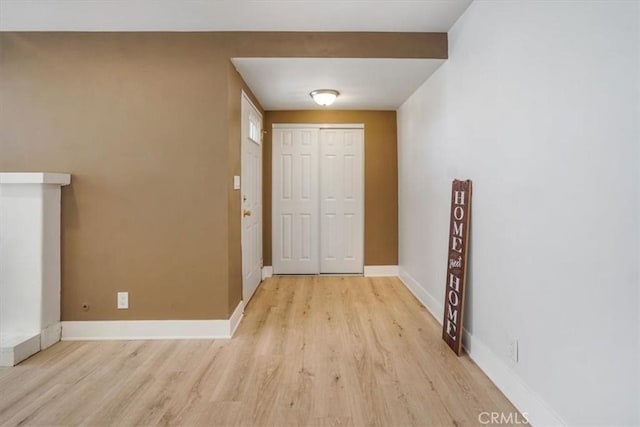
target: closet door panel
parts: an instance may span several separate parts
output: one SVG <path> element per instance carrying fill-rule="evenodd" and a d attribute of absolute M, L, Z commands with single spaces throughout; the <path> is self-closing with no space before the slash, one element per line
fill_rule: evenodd
<path fill-rule="evenodd" d="M 273 129 L 273 149 L 272 194 L 273 206 L 272 231 L 273 245 L 272 258 L 274 274 L 315 274 L 319 273 L 318 228 L 319 209 L 318 204 L 318 129 Z"/>
<path fill-rule="evenodd" d="M 364 143 L 363 129 L 321 129 L 320 134 L 320 273 L 363 273 L 364 237 Z"/>

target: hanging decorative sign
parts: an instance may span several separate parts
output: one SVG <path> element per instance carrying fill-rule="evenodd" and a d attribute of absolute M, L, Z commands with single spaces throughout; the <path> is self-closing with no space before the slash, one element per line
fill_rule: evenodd
<path fill-rule="evenodd" d="M 451 210 L 450 219 L 449 246 L 447 264 L 443 327 L 443 332 L 442 336 L 444 340 L 459 357 L 461 349 L 466 280 L 466 274 L 471 204 L 472 184 L 470 180 L 454 180 L 452 186 Z"/>

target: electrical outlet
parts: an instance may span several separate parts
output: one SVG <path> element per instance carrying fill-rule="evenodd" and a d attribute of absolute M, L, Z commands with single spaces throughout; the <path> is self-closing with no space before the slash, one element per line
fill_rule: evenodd
<path fill-rule="evenodd" d="M 118 292 L 117 295 L 117 308 L 120 309 L 128 309 L 129 307 L 128 296 L 128 292 Z"/>
<path fill-rule="evenodd" d="M 508 350 L 508 356 L 511 361 L 517 364 L 519 356 L 518 351 L 519 350 L 518 345 L 518 340 L 516 339 L 511 339 L 509 342 L 507 352 Z"/>

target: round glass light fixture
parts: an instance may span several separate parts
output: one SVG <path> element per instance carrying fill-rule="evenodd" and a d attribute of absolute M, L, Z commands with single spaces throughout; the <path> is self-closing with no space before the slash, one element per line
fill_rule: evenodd
<path fill-rule="evenodd" d="M 335 100 L 338 97 L 339 93 L 337 90 L 327 89 L 318 89 L 320 90 L 315 90 L 310 93 L 310 95 L 316 103 L 323 107 L 331 105 Z"/>

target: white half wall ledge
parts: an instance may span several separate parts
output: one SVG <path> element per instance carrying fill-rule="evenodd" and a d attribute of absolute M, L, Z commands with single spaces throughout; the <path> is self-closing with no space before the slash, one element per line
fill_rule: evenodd
<path fill-rule="evenodd" d="M 397 265 L 376 265 L 372 266 L 364 266 L 364 277 L 397 277 L 399 274 L 399 269 Z"/>
<path fill-rule="evenodd" d="M 60 289 L 61 186 L 70 184 L 72 175 L 64 173 L 34 172 L 0 172 L 0 235 L 3 242 L 0 246 L 0 366 L 14 366 L 37 352 L 54 344 L 60 340 Z"/>
<path fill-rule="evenodd" d="M 31 172 L 2 172 L 0 175 L 0 184 L 54 184 L 63 186 L 65 185 L 69 185 L 71 181 L 71 175 L 66 173 Z"/>
<path fill-rule="evenodd" d="M 533 426 L 562 426 L 567 425 L 549 405 L 534 391 L 497 355 L 483 343 L 467 331 L 463 329 L 463 347 L 468 355 L 523 415 Z M 441 326 L 444 312 L 443 304 L 425 290 L 421 284 L 402 268 L 400 268 L 400 280 L 436 320 Z"/>
<path fill-rule="evenodd" d="M 170 340 L 193 339 L 231 339 L 238 327 L 243 317 L 244 303 L 241 301 L 228 320 L 147 320 L 105 321 L 62 321 L 62 341 L 88 341 L 111 340 Z"/>

